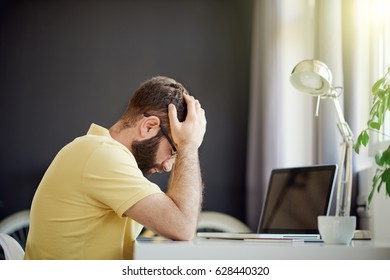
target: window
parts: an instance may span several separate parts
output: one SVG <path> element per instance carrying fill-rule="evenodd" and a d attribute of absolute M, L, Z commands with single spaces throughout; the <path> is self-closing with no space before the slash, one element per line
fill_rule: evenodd
<path fill-rule="evenodd" d="M 371 0 L 371 39 L 370 52 L 371 70 L 370 68 L 371 75 L 370 79 L 371 85 L 380 78 L 383 77 L 389 66 L 390 68 L 390 18 L 387 13 L 390 9 L 390 0 Z M 377 150 L 386 150 L 390 143 L 390 114 L 388 111 L 385 119 L 385 123 L 382 129 L 382 134 L 374 133 L 370 134 L 370 154 L 374 155 Z"/>

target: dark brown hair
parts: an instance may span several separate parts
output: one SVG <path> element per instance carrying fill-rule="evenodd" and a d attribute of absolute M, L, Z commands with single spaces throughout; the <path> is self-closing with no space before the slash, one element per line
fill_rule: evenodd
<path fill-rule="evenodd" d="M 170 131 L 168 112 L 168 105 L 173 104 L 176 106 L 178 119 L 181 123 L 185 120 L 187 113 L 187 107 L 183 97 L 183 93 L 188 93 L 186 89 L 182 85 L 171 78 L 162 76 L 156 76 L 142 83 L 137 90 L 136 90 L 131 98 L 127 108 L 121 118 L 125 126 L 134 126 L 137 121 L 142 117 L 144 113 L 159 117 L 162 125 Z"/>

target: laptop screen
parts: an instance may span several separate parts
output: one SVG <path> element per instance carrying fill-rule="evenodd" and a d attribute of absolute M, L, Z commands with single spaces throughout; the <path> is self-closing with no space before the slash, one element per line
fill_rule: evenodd
<path fill-rule="evenodd" d="M 257 233 L 288 234 L 318 234 L 317 219 L 318 215 L 328 215 L 330 207 L 330 202 L 336 177 L 337 165 L 323 165 L 319 166 L 297 167 L 292 168 L 274 169 L 271 174 L 269 185 Z"/>

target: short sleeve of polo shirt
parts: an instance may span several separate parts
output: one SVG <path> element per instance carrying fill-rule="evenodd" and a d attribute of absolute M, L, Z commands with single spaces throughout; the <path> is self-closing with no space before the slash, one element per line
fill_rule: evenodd
<path fill-rule="evenodd" d="M 112 142 L 103 142 L 90 156 L 83 172 L 83 185 L 85 193 L 92 203 L 97 203 L 101 207 L 107 206 L 115 211 L 118 216 L 122 216 L 124 212 L 137 202 L 150 195 L 156 193 L 162 193 L 161 189 L 155 184 L 146 179 L 143 175 L 137 164 L 133 155 L 123 147 Z"/>

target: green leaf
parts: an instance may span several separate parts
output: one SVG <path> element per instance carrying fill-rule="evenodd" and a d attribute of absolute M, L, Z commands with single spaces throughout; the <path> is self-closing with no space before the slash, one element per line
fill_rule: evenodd
<path fill-rule="evenodd" d="M 387 112 L 387 106 L 389 98 L 388 99 L 388 95 L 387 93 L 384 97 L 382 108 L 381 117 L 382 115 L 381 120 L 382 125 L 384 122 L 385 117 Z"/>
<path fill-rule="evenodd" d="M 384 108 L 383 99 L 378 109 L 378 123 L 383 124 L 384 118 L 385 114 L 384 116 L 383 110 L 384 112 Z"/>
<path fill-rule="evenodd" d="M 386 79 L 382 78 L 380 79 L 374 83 L 374 85 L 372 87 L 372 93 L 375 94 L 376 94 L 380 86 L 384 81 Z"/>
<path fill-rule="evenodd" d="M 390 190 L 390 168 L 387 168 L 383 173 L 381 177 L 382 179 L 382 181 L 381 182 L 386 184 L 386 193 L 388 194 Z M 378 191 L 379 193 L 379 189 L 378 187 Z"/>
<path fill-rule="evenodd" d="M 374 194 L 378 187 L 378 185 L 380 185 L 382 181 L 381 182 L 381 177 L 379 172 L 378 174 L 378 169 L 377 171 L 373 178 L 373 182 L 371 191 L 368 197 L 368 203 L 370 204 L 372 200 Z"/>
<path fill-rule="evenodd" d="M 381 103 L 382 103 L 386 93 L 381 87 L 380 90 L 379 88 L 376 94 L 378 97 Z"/>
<path fill-rule="evenodd" d="M 367 130 L 364 130 L 361 134 L 361 143 L 366 147 L 368 143 L 370 138 L 368 133 Z"/>
<path fill-rule="evenodd" d="M 376 130 L 379 130 L 381 126 L 381 123 L 372 121 L 369 121 L 368 123 L 368 127 Z"/>
<path fill-rule="evenodd" d="M 380 107 L 380 102 L 376 101 L 375 101 L 370 111 L 369 116 L 370 114 L 370 119 L 373 119 L 378 110 L 379 105 Z"/>
<path fill-rule="evenodd" d="M 354 151 L 358 154 L 360 153 L 361 142 L 357 141 L 354 145 L 353 147 Z"/>
<path fill-rule="evenodd" d="M 359 154 L 361 146 L 362 145 L 366 147 L 369 141 L 369 133 L 368 135 L 367 130 L 363 130 L 359 135 L 353 147 L 356 153 Z"/>
<path fill-rule="evenodd" d="M 386 183 L 386 184 L 390 184 L 390 168 L 388 168 L 383 172 L 382 177 L 382 181 Z"/>
<path fill-rule="evenodd" d="M 383 179 L 382 177 L 383 171 L 379 169 L 377 169 L 375 177 L 376 177 L 375 184 L 376 182 L 376 189 L 379 194 L 381 187 L 383 183 Z"/>
<path fill-rule="evenodd" d="M 353 148 L 356 153 L 359 154 L 360 152 L 361 143 L 358 141 L 354 144 Z"/>
<path fill-rule="evenodd" d="M 368 133 L 367 130 L 363 130 L 365 131 L 362 131 L 358 137 L 358 140 L 357 141 L 361 144 L 365 146 L 368 144 L 369 138 L 370 138 Z"/>
<path fill-rule="evenodd" d="M 382 153 L 381 151 L 377 151 L 375 155 L 375 161 L 378 166 L 383 166 L 384 163 L 382 159 Z"/>
<path fill-rule="evenodd" d="M 384 152 L 383 153 L 381 158 L 381 162 L 388 165 L 390 164 L 390 152 L 389 148 Z"/>
<path fill-rule="evenodd" d="M 390 111 L 390 98 L 387 98 L 387 110 Z M 388 93 L 389 95 L 390 93 L 390 88 L 387 89 Z"/>
<path fill-rule="evenodd" d="M 389 197 L 390 193 L 390 183 L 388 182 L 386 182 L 386 193 Z"/>
<path fill-rule="evenodd" d="M 368 204 L 370 205 L 374 194 L 375 192 L 375 188 L 373 187 L 370 192 L 369 196 L 368 197 Z"/>

